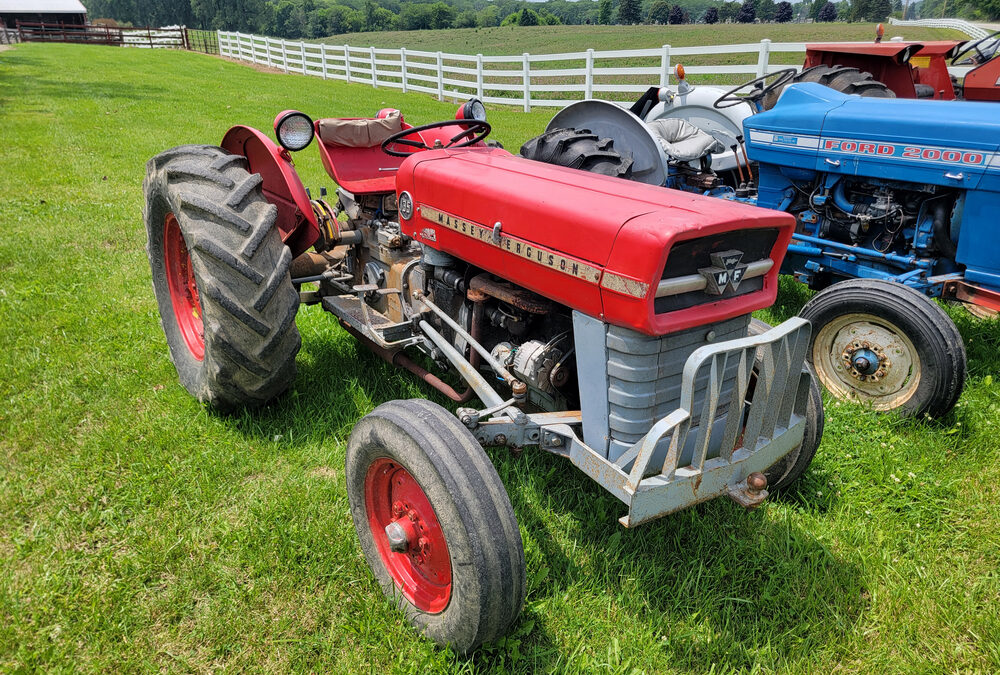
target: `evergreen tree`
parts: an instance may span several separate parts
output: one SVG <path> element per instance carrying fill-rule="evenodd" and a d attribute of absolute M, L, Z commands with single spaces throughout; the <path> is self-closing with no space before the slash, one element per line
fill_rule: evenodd
<path fill-rule="evenodd" d="M 668 22 L 672 25 L 676 25 L 685 23 L 685 11 L 678 5 L 674 5 L 670 12 Z"/>
<path fill-rule="evenodd" d="M 756 9 L 754 0 L 744 0 L 744 1 L 736 16 L 736 21 L 740 23 L 753 23 L 756 18 Z"/>
<path fill-rule="evenodd" d="M 599 0 L 599 6 L 598 23 L 602 25 L 608 25 L 612 23 L 613 0 Z"/>
<path fill-rule="evenodd" d="M 702 20 L 706 24 L 716 24 L 719 20 L 719 10 L 715 7 L 711 7 L 706 10 Z"/>
<path fill-rule="evenodd" d="M 618 19 L 618 23 L 624 25 L 633 25 L 641 23 L 641 0 L 619 0 Z"/>
<path fill-rule="evenodd" d="M 827 1 L 818 12 L 817 20 L 821 22 L 829 22 L 836 21 L 838 13 L 835 5 L 831 2 Z"/>
<path fill-rule="evenodd" d="M 517 22 L 519 26 L 535 26 L 539 25 L 539 16 L 529 8 L 526 7 L 520 11 L 520 15 Z"/>
<path fill-rule="evenodd" d="M 791 21 L 793 17 L 793 10 L 790 2 L 783 0 L 777 3 L 774 20 L 779 23 L 785 23 Z"/>

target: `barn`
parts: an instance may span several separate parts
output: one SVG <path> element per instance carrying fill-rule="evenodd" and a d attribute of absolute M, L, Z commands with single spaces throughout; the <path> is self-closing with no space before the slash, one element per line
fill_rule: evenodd
<path fill-rule="evenodd" d="M 30 22 L 62 23 L 66 24 L 81 25 L 86 23 L 87 11 L 83 4 L 78 0 L 0 0 L 0 23 L 9 28 L 14 28 L 17 21 Z"/>

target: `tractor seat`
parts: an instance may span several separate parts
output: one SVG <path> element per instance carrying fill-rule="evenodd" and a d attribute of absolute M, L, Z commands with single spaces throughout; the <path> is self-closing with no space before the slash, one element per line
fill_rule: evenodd
<path fill-rule="evenodd" d="M 326 118 L 318 120 L 318 135 L 321 141 L 328 145 L 343 147 L 366 148 L 378 146 L 393 134 L 402 130 L 402 117 L 398 112 L 382 118 L 362 118 L 354 119 L 332 118 Z"/>
<path fill-rule="evenodd" d="M 648 127 L 670 160 L 685 162 L 697 160 L 716 152 L 725 151 L 723 144 L 714 137 L 685 120 L 673 118 L 655 120 L 648 123 Z"/>

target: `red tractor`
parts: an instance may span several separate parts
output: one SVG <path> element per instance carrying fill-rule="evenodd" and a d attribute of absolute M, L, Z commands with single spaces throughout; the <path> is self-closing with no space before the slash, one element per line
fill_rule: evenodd
<path fill-rule="evenodd" d="M 481 102 L 470 101 L 450 120 L 412 128 L 395 109 L 370 118 L 312 120 L 299 111 L 284 111 L 274 121 L 279 146 L 255 128 L 234 126 L 217 146 L 180 146 L 150 159 L 144 184 L 148 253 L 163 330 L 181 382 L 199 400 L 222 412 L 264 404 L 292 386 L 300 338 L 294 321 L 299 304 L 319 304 L 374 354 L 412 373 L 455 403 L 455 414 L 425 399 L 385 402 L 357 423 L 347 445 L 345 474 L 354 524 L 369 565 L 384 590 L 419 631 L 463 654 L 503 634 L 519 614 L 525 595 L 525 562 L 521 536 L 507 493 L 482 446 L 536 447 L 564 457 L 627 505 L 621 524 L 630 527 L 715 497 L 726 496 L 749 508 L 802 475 L 821 441 L 823 414 L 819 389 L 804 363 L 811 325 L 799 317 L 772 328 L 749 315 L 775 300 L 779 269 L 796 223 L 788 214 L 526 160 L 484 142 L 490 130 Z M 336 201 L 309 197 L 288 154 L 314 140 L 330 177 L 337 182 Z M 600 142 L 581 134 L 572 141 L 584 155 Z"/>
<path fill-rule="evenodd" d="M 803 71 L 791 81 L 796 82 L 810 81 L 828 85 L 846 93 L 873 96 L 950 100 L 1000 101 L 1000 58 L 995 58 L 1000 52 L 1000 31 L 971 41 L 881 42 L 883 27 L 879 24 L 875 44 L 847 43 L 829 43 L 807 44 Z M 960 84 L 949 72 L 948 66 L 971 66 Z M 771 107 L 777 97 L 773 96 L 766 107 Z"/>

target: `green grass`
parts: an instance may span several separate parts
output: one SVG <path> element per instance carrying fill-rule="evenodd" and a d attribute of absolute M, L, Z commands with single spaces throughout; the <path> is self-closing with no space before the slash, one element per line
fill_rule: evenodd
<path fill-rule="evenodd" d="M 502 450 L 489 450 L 511 495 L 526 547 L 529 581 L 527 605 L 511 636 L 464 660 L 415 636 L 382 597 L 359 552 L 348 513 L 343 475 L 344 443 L 354 422 L 384 400 L 434 394 L 364 351 L 315 306 L 297 317 L 303 340 L 295 391 L 263 411 L 222 418 L 203 409 L 179 386 L 160 330 L 145 258 L 140 189 L 146 159 L 179 143 L 217 142 L 231 122 L 267 128 L 276 111 L 295 106 L 315 115 L 365 115 L 389 104 L 401 108 L 414 123 L 451 118 L 454 107 L 421 96 L 259 71 L 200 54 L 60 45 L 24 45 L 0 53 L 0 121 L 4 144 L 0 193 L 0 671 L 176 671 L 361 672 L 704 671 L 889 672 L 996 671 L 1000 666 L 1000 460 L 1000 392 L 990 375 L 1000 372 L 1000 327 L 951 310 L 970 348 L 970 382 L 956 412 L 942 421 L 901 421 L 848 405 L 828 404 L 826 437 L 810 472 L 794 489 L 751 513 L 720 499 L 627 532 L 616 523 L 623 506 L 563 461 L 530 449 L 517 459 Z M 548 114 L 490 110 L 499 137 L 511 148 L 542 130 Z M 784 283 L 773 320 L 796 312 L 807 295 L 802 287 Z M 312 149 L 296 156 L 306 185 L 329 184 Z"/>
<path fill-rule="evenodd" d="M 866 23 L 815 23 L 811 24 L 729 24 L 713 25 L 695 24 L 672 26 L 645 25 L 628 27 L 585 25 L 570 26 L 470 28 L 465 29 L 379 32 L 369 32 L 337 35 L 317 41 L 333 44 L 363 47 L 400 48 L 466 54 L 502 55 L 539 54 L 585 51 L 588 47 L 597 50 L 616 50 L 654 48 L 669 44 L 674 47 L 757 42 L 765 38 L 778 42 L 837 41 L 874 41 L 874 26 Z M 887 26 L 887 38 L 899 35 L 914 40 L 968 39 L 964 34 L 952 30 L 915 27 Z"/>

